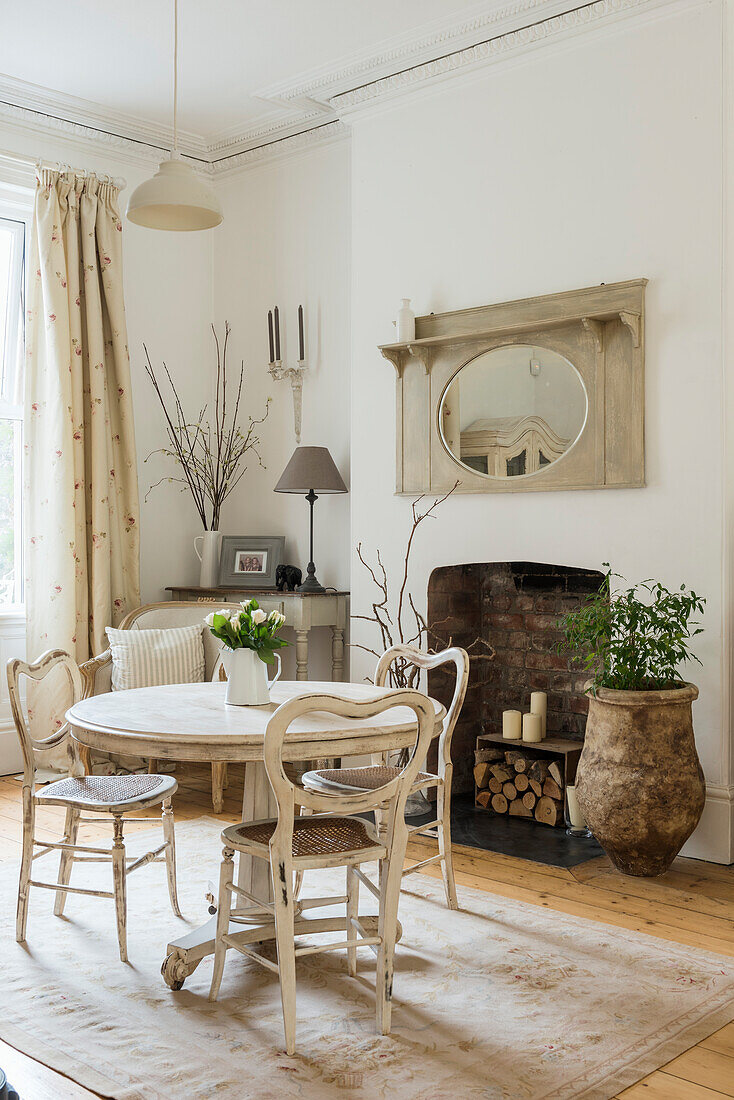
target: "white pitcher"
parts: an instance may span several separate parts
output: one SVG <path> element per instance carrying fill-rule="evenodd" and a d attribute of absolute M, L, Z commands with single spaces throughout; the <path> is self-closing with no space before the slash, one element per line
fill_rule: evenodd
<path fill-rule="evenodd" d="M 254 706 L 267 705 L 270 701 L 269 689 L 281 676 L 281 661 L 279 652 L 274 654 L 277 664 L 277 672 L 270 681 L 267 676 L 267 667 L 254 650 L 247 648 L 230 649 L 224 648 L 222 658 L 228 678 L 225 700 L 226 704 L 242 706 L 249 705 Z"/>
<path fill-rule="evenodd" d="M 194 550 L 201 564 L 200 573 L 200 587 L 207 588 L 216 587 L 218 583 L 219 571 L 220 543 L 220 532 L 216 530 L 208 530 L 193 539 Z M 197 544 L 201 542 L 201 550 Z"/>

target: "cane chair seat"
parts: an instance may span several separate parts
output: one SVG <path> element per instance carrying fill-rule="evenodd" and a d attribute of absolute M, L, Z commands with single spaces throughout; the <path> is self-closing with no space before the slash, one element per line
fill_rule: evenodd
<path fill-rule="evenodd" d="M 363 791 L 374 790 L 385 785 L 400 774 L 401 769 L 396 766 L 378 764 L 363 767 L 313 770 L 303 774 L 302 781 L 304 787 L 327 789 L 358 790 Z M 439 778 L 431 773 L 419 772 L 412 786 L 413 790 L 439 782 Z"/>
<path fill-rule="evenodd" d="M 385 857 L 385 846 L 379 840 L 372 826 L 360 818 L 328 815 L 295 817 L 293 828 L 292 855 L 294 860 L 317 858 L 325 856 L 338 856 L 342 861 L 352 856 L 364 862 Z M 241 823 L 226 828 L 221 835 L 224 844 L 235 849 L 247 851 L 264 859 L 269 859 L 269 844 L 277 823 L 277 818 L 250 823 Z"/>
<path fill-rule="evenodd" d="M 36 792 L 36 801 L 101 810 L 130 809 L 136 807 L 145 808 L 171 796 L 177 790 L 177 782 L 175 778 L 163 775 L 135 774 L 136 775 L 90 776 L 63 779 L 52 783 Z"/>

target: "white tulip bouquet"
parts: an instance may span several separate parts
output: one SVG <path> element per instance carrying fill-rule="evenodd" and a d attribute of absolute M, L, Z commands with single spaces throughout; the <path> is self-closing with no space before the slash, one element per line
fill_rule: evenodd
<path fill-rule="evenodd" d="M 209 614 L 205 620 L 213 635 L 231 650 L 243 648 L 254 650 L 262 662 L 269 665 L 275 662 L 275 651 L 288 645 L 287 641 L 277 636 L 285 621 L 285 616 L 276 610 L 266 613 L 254 598 L 240 603 L 241 610 L 233 612 L 228 608 Z"/>

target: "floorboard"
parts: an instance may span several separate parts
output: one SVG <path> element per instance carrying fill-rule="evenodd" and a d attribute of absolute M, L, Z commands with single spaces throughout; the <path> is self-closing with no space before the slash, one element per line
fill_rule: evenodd
<path fill-rule="evenodd" d="M 454 855 L 457 883 L 538 906 L 734 956 L 734 866 L 728 868 L 680 857 L 667 874 L 656 880 L 632 879 L 618 873 L 605 856 L 568 869 L 533 863 L 502 854 L 455 846 Z M 719 1030 L 659 1070 L 619 1094 L 618 1100 L 718 1100 L 734 1096 L 734 1023 Z M 89 1100 L 95 1095 L 0 1041 L 0 1064 L 24 1100 Z M 175 773 L 180 787 L 174 797 L 174 811 L 179 822 L 212 815 L 210 767 L 203 765 L 179 765 Z M 0 777 L 0 863 L 17 862 L 20 854 L 20 784 L 10 777 Z M 217 818 L 224 824 L 239 819 L 244 769 L 230 766 L 223 813 Z M 63 828 L 64 813 L 50 806 L 39 811 L 39 835 L 54 839 Z M 435 853 L 435 841 L 418 837 L 408 846 L 409 864 Z M 109 841 L 110 831 L 103 826 L 88 826 L 84 839 Z M 151 826 L 132 821 L 125 827 L 128 836 Z M 430 867 L 422 873 L 440 877 L 437 867 Z"/>

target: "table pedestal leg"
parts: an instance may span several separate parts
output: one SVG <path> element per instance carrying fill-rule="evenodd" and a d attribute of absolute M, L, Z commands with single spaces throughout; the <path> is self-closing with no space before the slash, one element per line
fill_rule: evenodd
<path fill-rule="evenodd" d="M 245 777 L 242 821 L 251 821 L 277 817 L 277 805 L 263 762 L 248 762 L 245 766 Z M 268 861 L 240 854 L 237 879 L 238 885 L 255 896 L 267 902 L 272 902 L 272 880 Z M 269 914 L 256 910 L 258 921 Z"/>
<path fill-rule="evenodd" d="M 202 959 L 214 952 L 214 939 L 216 927 L 216 915 L 201 927 L 168 944 L 166 957 L 161 969 L 166 984 L 172 989 L 177 990 L 181 988 L 186 978 L 192 974 Z M 277 816 L 277 807 L 263 762 L 247 762 L 245 766 L 245 777 L 242 818 L 245 822 Z M 272 886 L 269 862 L 240 854 L 237 883 L 250 893 L 268 902 L 272 901 Z M 271 913 L 253 908 L 252 923 L 261 924 L 271 919 Z M 241 930 L 248 924 L 247 919 L 230 922 L 230 933 Z"/>

